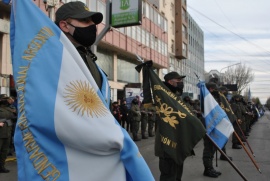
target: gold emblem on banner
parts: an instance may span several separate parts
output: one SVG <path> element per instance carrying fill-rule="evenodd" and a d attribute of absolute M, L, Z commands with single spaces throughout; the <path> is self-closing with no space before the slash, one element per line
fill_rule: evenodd
<path fill-rule="evenodd" d="M 64 96 L 66 104 L 74 111 L 72 112 L 76 112 L 82 116 L 86 115 L 86 113 L 89 118 L 89 116 L 94 117 L 101 117 L 107 114 L 108 113 L 106 108 L 96 92 L 91 86 L 89 82 L 84 81 L 72 81 L 74 82 L 70 82 L 70 84 L 66 86 Z"/>

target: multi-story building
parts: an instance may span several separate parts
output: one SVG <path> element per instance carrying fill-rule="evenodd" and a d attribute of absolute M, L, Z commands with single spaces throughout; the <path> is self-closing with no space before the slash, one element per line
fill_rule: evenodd
<path fill-rule="evenodd" d="M 188 20 L 188 55 L 186 59 L 182 59 L 181 64 L 180 62 L 181 71 L 186 75 L 188 76 L 184 79 L 186 79 L 185 92 L 189 95 L 195 99 L 197 99 L 200 92 L 197 86 L 196 86 L 199 80 L 204 80 L 204 35 L 202 30 L 189 14 L 187 14 Z"/>
<path fill-rule="evenodd" d="M 9 21 L 10 15 L 10 5 L 3 4 L 0 0 L 0 94 L 10 94 L 10 77 L 12 74 L 12 69 L 10 48 L 9 38 L 10 38 L 9 34 L 10 30 L 10 25 Z"/>
<path fill-rule="evenodd" d="M 192 24 L 193 28 L 191 31 L 189 28 L 190 21 L 188 17 L 186 0 L 177 1 L 173 0 L 142 0 L 142 20 L 141 25 L 121 28 L 111 28 L 97 45 L 96 52 L 98 59 L 97 63 L 107 73 L 111 89 L 113 100 L 124 97 L 124 90 L 127 85 L 133 83 L 139 85 L 142 81 L 142 74 L 135 71 L 135 66 L 139 64 L 136 54 L 146 60 L 153 60 L 154 67 L 161 80 L 168 71 L 175 71 L 188 76 L 185 80 L 185 92 L 197 91 L 194 88 L 195 76 L 192 71 L 194 70 L 200 75 L 201 67 L 203 70 L 203 63 L 199 62 L 203 60 L 203 37 L 202 32 L 195 23 Z M 11 60 L 9 46 L 9 32 L 1 32 L 0 28 L 1 44 L 1 61 L 0 59 L 1 74 L 12 74 Z M 69 2 L 72 0 L 46 0 L 35 0 L 34 3 L 46 14 L 53 20 L 55 11 L 61 4 Z M 91 11 L 97 11 L 106 14 L 106 0 L 80 0 L 88 5 Z M 5 13 L 0 15 L 0 20 L 9 22 L 10 5 L 5 5 L 0 1 L 0 13 L 5 8 Z M 103 22 L 98 25 L 98 34 L 102 31 L 106 23 L 106 16 L 104 16 Z M 188 43 L 192 37 L 193 44 Z"/>
<path fill-rule="evenodd" d="M 168 46 L 169 46 L 168 50 L 169 62 L 168 69 L 166 69 L 162 72 L 165 74 L 169 71 L 176 71 L 181 74 L 186 76 L 184 81 L 185 85 L 184 91 L 184 95 L 188 95 L 196 99 L 199 94 L 199 90 L 196 85 L 198 83 L 198 79 L 195 74 L 196 73 L 200 78 L 200 79 L 204 80 L 204 37 L 203 32 L 199 26 L 187 12 L 187 4 L 186 0 L 177 1 L 173 0 L 162 0 L 159 7 L 162 14 L 166 15 L 168 22 Z"/>

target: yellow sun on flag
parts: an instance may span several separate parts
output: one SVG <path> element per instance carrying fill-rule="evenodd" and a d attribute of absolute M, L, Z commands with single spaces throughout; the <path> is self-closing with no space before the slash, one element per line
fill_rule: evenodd
<path fill-rule="evenodd" d="M 92 117 L 96 116 L 97 117 L 101 117 L 107 114 L 108 112 L 106 108 L 96 92 L 90 85 L 89 82 L 84 81 L 73 81 L 65 88 L 66 92 L 64 94 L 65 101 L 68 106 L 72 109 L 73 109 L 73 112 L 76 112 L 82 116 L 84 116 L 84 114 L 87 114 L 88 118 L 90 116 Z"/>

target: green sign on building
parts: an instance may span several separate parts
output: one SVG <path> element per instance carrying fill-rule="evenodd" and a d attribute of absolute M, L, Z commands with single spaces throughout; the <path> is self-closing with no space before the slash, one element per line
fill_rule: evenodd
<path fill-rule="evenodd" d="M 111 22 L 112 27 L 124 27 L 134 25 L 140 25 L 141 23 L 141 17 L 142 12 L 141 5 L 141 0 L 115 0 L 113 1 L 112 2 L 112 11 Z"/>

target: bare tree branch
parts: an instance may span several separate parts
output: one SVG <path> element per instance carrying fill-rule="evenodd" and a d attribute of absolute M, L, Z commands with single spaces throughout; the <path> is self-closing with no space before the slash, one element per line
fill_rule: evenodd
<path fill-rule="evenodd" d="M 252 69 L 244 64 L 240 63 L 240 64 L 234 67 L 231 67 L 225 72 L 226 76 L 230 82 L 236 83 L 238 88 L 238 89 L 237 93 L 240 94 L 254 79 L 254 74 L 252 73 Z"/>

